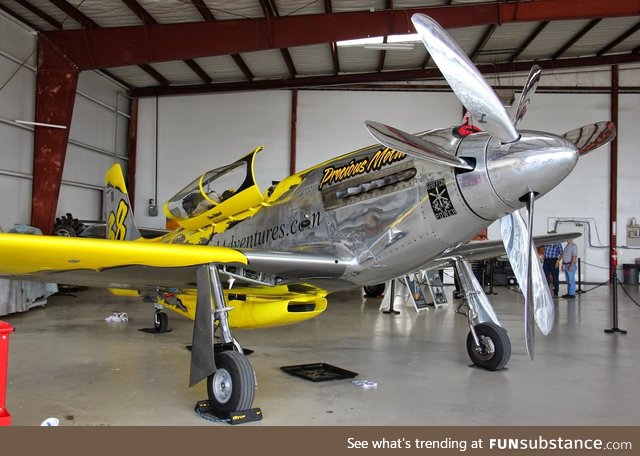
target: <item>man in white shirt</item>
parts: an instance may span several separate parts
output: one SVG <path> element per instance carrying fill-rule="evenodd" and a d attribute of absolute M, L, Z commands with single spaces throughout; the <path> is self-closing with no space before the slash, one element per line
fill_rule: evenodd
<path fill-rule="evenodd" d="M 568 287 L 567 293 L 561 297 L 570 299 L 575 298 L 576 287 L 575 282 L 575 274 L 577 267 L 577 253 L 578 255 L 577 247 L 572 240 L 568 240 L 566 246 L 563 251 L 561 268 L 565 275 L 565 279 Z"/>

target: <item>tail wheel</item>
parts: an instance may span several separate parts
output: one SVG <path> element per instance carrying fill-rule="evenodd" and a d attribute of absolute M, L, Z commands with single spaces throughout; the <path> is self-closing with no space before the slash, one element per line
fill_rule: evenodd
<path fill-rule="evenodd" d="M 480 346 L 476 346 L 473 334 L 469 332 L 466 345 L 468 354 L 473 363 L 478 366 L 491 371 L 502 369 L 506 365 L 510 358 L 511 352 L 511 347 L 510 340 L 505 329 L 491 322 L 487 322 L 476 325 L 474 328 L 480 343 Z"/>
<path fill-rule="evenodd" d="M 157 332 L 167 332 L 169 325 L 169 319 L 167 313 L 159 311 L 155 313 L 154 322 L 154 327 Z"/>
<path fill-rule="evenodd" d="M 207 389 L 209 401 L 215 413 L 225 413 L 250 409 L 253 403 L 256 387 L 255 374 L 249 362 L 245 356 L 235 351 L 229 350 L 216 353 L 215 357 L 216 371 L 207 378 Z"/>

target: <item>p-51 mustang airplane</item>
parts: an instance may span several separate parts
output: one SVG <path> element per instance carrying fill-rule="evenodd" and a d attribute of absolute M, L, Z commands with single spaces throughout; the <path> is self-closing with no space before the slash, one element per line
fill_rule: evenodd
<path fill-rule="evenodd" d="M 472 362 L 491 371 L 502 368 L 510 358 L 510 341 L 471 270 L 469 259 L 489 257 L 506 250 L 525 297 L 525 331 L 528 351 L 533 358 L 535 320 L 546 335 L 553 324 L 553 303 L 534 251 L 532 232 L 533 200 L 551 190 L 571 172 L 580 155 L 609 142 L 616 132 L 611 121 L 588 125 L 560 136 L 536 131 L 517 130 L 538 83 L 541 69 L 533 67 L 512 120 L 473 64 L 440 26 L 427 16 L 416 14 L 411 19 L 425 46 L 457 96 L 483 131 L 464 136 L 457 128 L 438 129 L 414 135 L 376 122 L 365 122 L 369 131 L 381 144 L 355 151 L 286 178 L 262 193 L 254 180 L 254 160 L 261 147 L 234 163 L 203 174 L 165 203 L 165 214 L 180 225 L 177 230 L 153 239 L 142 238 L 135 224 L 121 171 L 116 164 L 107 174 L 105 191 L 109 240 L 0 234 L 0 275 L 137 291 L 141 296 L 195 320 L 191 363 L 190 386 L 206 378 L 210 402 L 217 413 L 248 409 L 252 404 L 256 386 L 254 373 L 231 329 L 261 327 L 298 322 L 317 316 L 326 309 L 328 292 L 384 282 L 419 269 L 435 268 L 453 262 L 470 309 L 467 349 Z M 498 218 L 502 221 L 503 242 L 464 243 Z M 543 243 L 572 237 L 566 235 L 541 236 Z M 528 224 L 522 219 L 518 210 L 528 208 Z M 224 342 L 213 344 L 217 331 Z"/>

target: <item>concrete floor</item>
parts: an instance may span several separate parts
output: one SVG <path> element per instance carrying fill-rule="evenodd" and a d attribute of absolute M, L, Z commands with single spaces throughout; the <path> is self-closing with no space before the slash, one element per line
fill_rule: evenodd
<path fill-rule="evenodd" d="M 464 347 L 468 330 L 466 318 L 456 313 L 457 301 L 450 301 L 448 307 L 417 312 L 412 308 L 401 308 L 401 315 L 386 315 L 379 312 L 380 299 L 363 299 L 358 291 L 333 294 L 327 311 L 318 318 L 293 326 L 234 333 L 243 346 L 256 351 L 249 357 L 259 380 L 254 405 L 263 410 L 264 421 L 243 426 L 290 425 L 640 425 L 640 401 L 637 387 L 640 373 L 640 308 L 623 293 L 619 292 L 619 327 L 630 332 L 626 335 L 606 335 L 603 330 L 611 327 L 611 290 L 604 286 L 579 296 L 575 301 L 557 300 L 557 323 L 548 337 L 537 334 L 535 362 L 528 359 L 524 345 L 521 295 L 501 286 L 491 299 L 504 326 L 508 329 L 512 343 L 512 358 L 505 371 L 489 372 L 471 366 Z M 228 426 L 203 420 L 193 412 L 194 403 L 207 396 L 204 382 L 188 389 L 189 353 L 184 347 L 191 342 L 192 322 L 171 313 L 171 333 L 149 334 L 137 330 L 152 325 L 153 306 L 134 299 L 110 296 L 106 290 L 93 289 L 77 292 L 77 297 L 51 296 L 46 307 L 2 318 L 17 329 L 11 336 L 6 404 L 15 425 L 38 425 L 48 417 L 58 417 L 62 425 L 197 425 Z M 364 391 L 346 380 L 313 383 L 281 372 L 280 366 L 324 362 L 360 373 L 357 378 L 378 382 L 378 388 Z M 128 312 L 128 323 L 108 323 L 103 320 L 114 311 Z M 634 300 L 639 301 L 638 287 L 626 286 Z"/>

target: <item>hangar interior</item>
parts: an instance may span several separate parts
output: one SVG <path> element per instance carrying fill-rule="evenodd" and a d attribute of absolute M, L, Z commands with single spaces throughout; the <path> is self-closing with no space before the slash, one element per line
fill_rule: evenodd
<path fill-rule="evenodd" d="M 635 129 L 640 113 L 640 8 L 636 2 L 556 0 L 517 1 L 445 0 L 287 0 L 193 1 L 0 0 L 0 193 L 0 228 L 9 232 L 15 224 L 33 226 L 50 235 L 57 219 L 67 213 L 88 224 L 105 221 L 103 198 L 105 172 L 116 162 L 124 169 L 138 227 L 167 229 L 162 204 L 203 172 L 231 163 L 262 145 L 255 171 L 261 191 L 291 174 L 374 143 L 363 123 L 372 119 L 412 133 L 461 124 L 465 110 L 418 39 L 398 44 L 391 38 L 408 34 L 409 15 L 422 12 L 438 20 L 497 92 L 511 116 L 532 65 L 540 65 L 543 74 L 520 127 L 559 134 L 599 121 L 615 122 L 616 140 L 581 158 L 569 176 L 535 204 L 533 234 L 577 232 L 583 291 L 575 300 L 555 300 L 556 324 L 550 335 L 536 338 L 536 359 L 530 362 L 524 342 L 522 294 L 501 286 L 489 298 L 511 338 L 512 356 L 507 369 L 494 373 L 470 367 L 465 348 L 468 321 L 458 313 L 451 283 L 445 287 L 449 305 L 417 312 L 410 305 L 394 316 L 380 312 L 380 297 L 363 297 L 360 288 L 331 294 L 327 310 L 317 318 L 292 326 L 238 331 L 237 338 L 255 352 L 249 357 L 258 381 L 254 405 L 264 410 L 264 425 L 495 425 L 517 424 L 582 425 L 638 425 L 640 412 L 634 400 L 639 323 L 637 274 L 615 288 L 610 282 L 613 270 L 622 282 L 625 265 L 636 265 L 640 247 L 640 201 L 635 197 L 640 164 L 636 156 L 640 145 Z M 18 330 L 11 336 L 6 405 L 16 425 L 37 425 L 46 417 L 59 416 L 62 425 L 199 425 L 204 421 L 193 413 L 193 404 L 207 395 L 202 385 L 186 388 L 192 321 L 177 315 L 170 316 L 171 333 L 149 334 L 137 330 L 153 324 L 153 305 L 92 288 L 49 296 L 45 306 L 0 316 Z M 320 361 L 343 367 L 379 384 L 367 391 L 347 381 L 312 383 L 283 374 L 280 366 Z M 602 332 L 612 326 L 612 303 L 616 294 L 622 335 Z M 128 313 L 129 322 L 110 325 L 103 319 L 115 310 Z M 499 222 L 487 229 L 488 239 L 501 239 Z M 380 36 L 381 42 L 346 44 L 342 41 Z M 611 266 L 612 247 L 616 247 L 617 266 Z"/>

